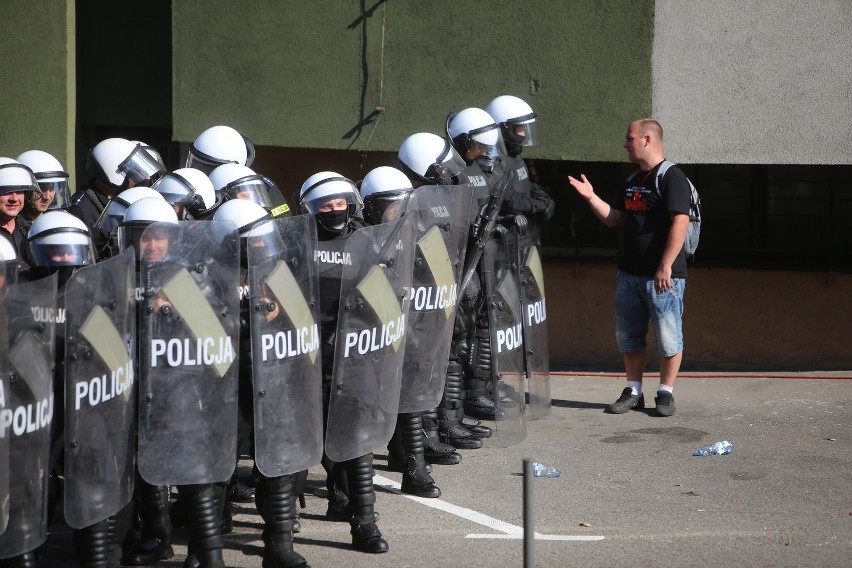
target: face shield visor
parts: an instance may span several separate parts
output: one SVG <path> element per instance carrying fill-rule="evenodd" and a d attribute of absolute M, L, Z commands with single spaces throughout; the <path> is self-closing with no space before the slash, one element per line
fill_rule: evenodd
<path fill-rule="evenodd" d="M 52 267 L 81 266 L 89 266 L 95 263 L 94 252 L 90 235 L 80 229 L 69 227 L 61 227 L 51 230 L 43 231 L 29 242 L 29 251 L 35 266 Z"/>
<path fill-rule="evenodd" d="M 162 165 L 146 148 L 138 144 L 127 158 L 119 164 L 117 171 L 125 177 L 124 186 L 129 188 L 141 185 L 150 186 L 154 184 L 166 171 Z"/>
<path fill-rule="evenodd" d="M 67 174 L 62 177 L 58 176 L 57 173 L 50 173 L 49 177 L 36 176 L 38 181 L 38 189 L 32 192 L 30 196 L 30 203 L 37 210 L 41 212 L 57 209 L 64 209 L 70 205 L 70 192 Z"/>
<path fill-rule="evenodd" d="M 368 222 L 372 224 L 376 224 L 393 221 L 399 218 L 404 211 L 407 203 L 407 200 L 414 188 L 407 188 L 394 191 L 384 191 L 380 193 L 374 193 L 364 199 L 364 213 Z"/>
<path fill-rule="evenodd" d="M 152 227 L 152 223 L 146 222 L 132 222 L 123 224 L 118 227 L 118 241 L 119 249 L 123 251 L 130 247 L 134 248 L 138 260 L 146 262 L 162 262 L 168 258 L 169 247 L 172 239 L 172 231 L 166 223 L 158 224 Z"/>
<path fill-rule="evenodd" d="M 465 169 L 466 165 L 463 159 L 455 150 L 449 142 L 445 140 L 445 147 L 434 163 L 427 168 L 425 174 L 417 176 L 427 182 L 440 185 L 454 185 L 462 173 Z"/>
<path fill-rule="evenodd" d="M 243 227 L 238 231 L 243 249 L 244 258 L 257 260 L 270 258 L 281 254 L 284 250 L 284 244 L 279 233 L 275 230 L 276 226 L 270 215 L 266 215 Z"/>
<path fill-rule="evenodd" d="M 277 186 L 267 177 L 260 175 L 248 176 L 233 181 L 229 183 L 221 189 L 222 200 L 239 199 L 245 199 L 253 202 L 263 207 L 268 210 L 273 206 L 269 194 L 269 189 L 274 187 L 277 191 Z"/>

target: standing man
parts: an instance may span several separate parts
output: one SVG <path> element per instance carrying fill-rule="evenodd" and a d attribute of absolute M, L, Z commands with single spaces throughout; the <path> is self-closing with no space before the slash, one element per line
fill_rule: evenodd
<path fill-rule="evenodd" d="M 597 217 L 609 227 L 621 226 L 620 244 L 617 260 L 618 270 L 615 300 L 616 316 L 616 336 L 619 350 L 623 353 L 628 384 L 617 401 L 608 407 L 609 413 L 622 414 L 633 408 L 644 409 L 642 382 L 646 359 L 646 338 L 649 321 L 653 324 L 660 361 L 660 385 L 655 399 L 658 416 L 672 416 L 675 411 L 673 389 L 682 359 L 683 344 L 682 323 L 683 301 L 687 273 L 686 256 L 683 247 L 689 222 L 690 200 L 690 186 L 685 174 L 674 165 L 658 181 L 657 171 L 664 158 L 662 126 L 654 119 L 641 119 L 631 123 L 626 134 L 624 145 L 630 161 L 641 168 L 629 177 L 617 203 L 612 205 L 598 197 L 585 175 L 579 180 L 569 175 L 568 181 L 588 203 Z"/>
<path fill-rule="evenodd" d="M 17 255 L 18 261 L 26 263 L 24 251 L 26 236 L 31 223 L 20 214 L 29 195 L 39 189 L 34 175 L 28 167 L 12 159 L 3 157 L 0 161 L 0 235 L 8 240 L 15 250 Z"/>

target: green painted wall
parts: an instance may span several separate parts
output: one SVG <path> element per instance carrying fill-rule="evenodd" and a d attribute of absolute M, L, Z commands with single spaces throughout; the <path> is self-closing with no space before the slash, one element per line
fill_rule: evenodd
<path fill-rule="evenodd" d="M 173 133 L 176 140 L 189 141 L 212 124 L 228 124 L 247 134 L 256 144 L 289 147 L 395 151 L 406 136 L 418 131 L 442 132 L 447 113 L 471 106 L 485 107 L 495 95 L 512 94 L 525 98 L 538 113 L 542 142 L 529 156 L 554 159 L 623 161 L 621 143 L 628 121 L 650 114 L 653 0 L 514 1 L 510 0 L 468 3 L 443 0 L 423 2 L 328 0 L 323 2 L 260 0 L 237 2 L 229 0 L 183 0 L 173 3 Z"/>
<path fill-rule="evenodd" d="M 73 30 L 74 14 L 74 0 L 3 0 L 0 10 L 0 95 L 0 155 L 13 158 L 28 149 L 39 149 L 51 153 L 66 166 L 70 167 L 67 157 L 74 153 L 69 118 L 75 114 L 74 75 L 74 47 L 68 47 L 69 29 Z"/>

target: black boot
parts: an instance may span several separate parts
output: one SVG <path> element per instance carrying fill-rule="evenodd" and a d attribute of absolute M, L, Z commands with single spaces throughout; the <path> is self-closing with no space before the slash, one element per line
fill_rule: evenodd
<path fill-rule="evenodd" d="M 225 497 L 226 484 L 211 484 L 180 486 L 178 489 L 183 503 L 182 507 L 188 540 L 188 548 L 191 552 L 186 559 L 185 566 L 197 565 L 201 568 L 225 568 L 222 551 L 223 542 L 219 531 L 221 519 L 222 501 Z"/>
<path fill-rule="evenodd" d="M 294 474 L 271 478 L 261 478 L 256 489 L 256 499 L 257 509 L 264 521 L 263 539 L 264 543 L 263 568 L 285 568 L 306 567 L 307 563 L 305 559 L 293 550 L 293 532 L 295 521 L 294 490 Z"/>
<path fill-rule="evenodd" d="M 30 551 L 20 555 L 0 560 L 0 568 L 37 568 L 37 560 L 35 551 Z"/>
<path fill-rule="evenodd" d="M 439 435 L 437 410 L 430 410 L 422 413 L 425 440 L 424 455 L 427 463 L 439 465 L 454 465 L 461 462 L 462 456 L 457 452 L 453 446 L 441 442 Z"/>
<path fill-rule="evenodd" d="M 345 462 L 351 508 L 354 515 L 350 522 L 353 548 L 359 551 L 370 553 L 383 553 L 389 550 L 388 543 L 383 539 L 376 523 L 378 516 L 374 511 L 375 493 L 373 482 L 372 453 Z"/>
<path fill-rule="evenodd" d="M 420 413 L 400 413 L 398 421 L 401 425 L 402 440 L 405 454 L 404 465 L 401 487 L 402 492 L 412 494 L 426 498 L 437 498 L 441 496 L 441 491 L 437 486 L 426 468 L 426 464 L 424 452 L 424 444 L 423 421 Z"/>
<path fill-rule="evenodd" d="M 133 566 L 151 565 L 174 556 L 174 551 L 170 544 L 170 526 L 169 502 L 170 492 L 169 487 L 162 487 L 154 486 L 137 477 L 137 489 L 139 493 L 139 514 L 142 524 L 142 531 L 140 540 L 121 557 L 122 564 Z"/>
<path fill-rule="evenodd" d="M 347 496 L 347 486 L 345 468 L 344 464 L 331 461 L 324 453 L 321 463 L 326 473 L 326 487 L 328 495 L 328 504 L 326 514 L 326 520 L 334 522 L 349 522 L 352 517 L 349 507 L 349 500 Z"/>
<path fill-rule="evenodd" d="M 482 447 L 482 441 L 461 425 L 460 420 L 464 413 L 462 398 L 462 364 L 451 360 L 448 366 L 443 398 L 437 410 L 439 423 L 440 441 L 459 449 L 478 449 Z"/>
<path fill-rule="evenodd" d="M 79 566 L 83 568 L 116 568 L 120 565 L 121 553 L 119 531 L 116 517 L 113 516 L 94 525 L 81 529 L 73 530 L 73 538 Z"/>
<path fill-rule="evenodd" d="M 475 418 L 465 415 L 460 418 L 460 424 L 471 432 L 475 436 L 479 438 L 489 438 L 492 434 L 492 430 L 490 427 L 482 425 L 481 421 Z"/>

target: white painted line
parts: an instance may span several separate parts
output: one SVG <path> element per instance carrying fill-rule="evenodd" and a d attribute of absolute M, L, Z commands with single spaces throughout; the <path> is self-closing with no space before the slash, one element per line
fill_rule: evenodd
<path fill-rule="evenodd" d="M 489 534 L 469 534 L 465 538 L 512 539 L 523 539 L 524 528 L 498 520 L 478 512 L 449 503 L 440 499 L 429 499 L 400 493 L 401 487 L 400 483 L 376 474 L 373 479 L 374 484 L 399 494 L 404 497 L 425 505 L 457 516 L 499 532 L 504 533 L 499 535 Z M 603 540 L 604 536 L 568 535 L 545 535 L 535 532 L 535 540 L 584 541 L 596 541 Z"/>

